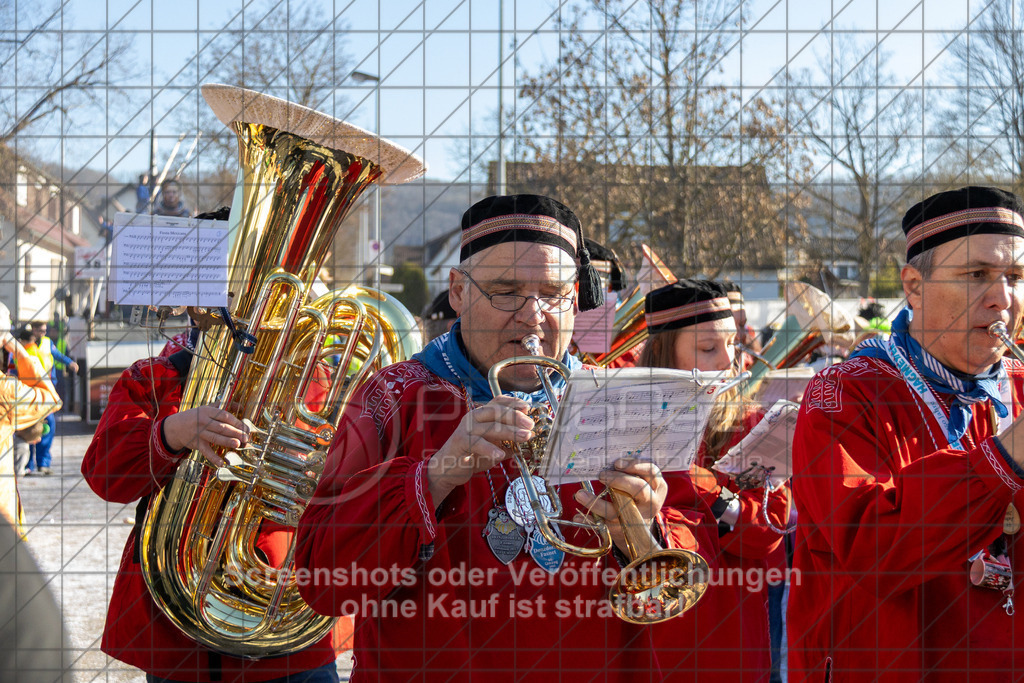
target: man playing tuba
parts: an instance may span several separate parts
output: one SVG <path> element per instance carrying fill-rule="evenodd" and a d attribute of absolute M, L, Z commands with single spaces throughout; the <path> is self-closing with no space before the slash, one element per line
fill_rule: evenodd
<path fill-rule="evenodd" d="M 183 388 L 192 361 L 194 338 L 190 338 L 186 347 L 167 355 L 138 361 L 124 371 L 111 390 L 106 408 L 82 462 L 82 473 L 90 488 L 103 499 L 117 504 L 139 501 L 133 530 L 127 540 L 113 589 L 101 646 L 106 654 L 146 672 L 147 682 L 280 681 L 307 683 L 336 683 L 338 679 L 330 633 L 308 648 L 287 656 L 249 659 L 218 653 L 190 639 L 156 606 L 142 575 L 139 545 L 142 521 L 150 498 L 171 481 L 181 460 L 193 450 L 201 452 L 212 468 L 225 465 L 217 449 L 238 449 L 248 442 L 248 427 L 229 412 L 210 405 L 179 412 Z M 266 524 L 256 546 L 271 566 L 280 567 L 285 560 L 293 531 Z"/>

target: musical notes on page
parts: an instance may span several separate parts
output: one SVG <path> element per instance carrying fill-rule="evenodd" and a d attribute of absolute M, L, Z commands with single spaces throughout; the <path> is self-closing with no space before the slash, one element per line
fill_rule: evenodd
<path fill-rule="evenodd" d="M 220 307 L 227 305 L 227 285 L 228 231 L 226 222 L 219 221 L 119 213 L 115 218 L 111 291 L 115 302 L 124 305 Z"/>
<path fill-rule="evenodd" d="M 688 470 L 695 458 L 714 399 L 721 388 L 721 375 L 646 368 L 623 368 L 619 369 L 582 370 L 574 373 L 560 403 L 552 438 L 549 442 L 542 467 L 542 476 L 555 484 L 595 479 L 602 470 L 610 468 L 617 458 L 628 457 L 655 462 L 664 471 Z"/>

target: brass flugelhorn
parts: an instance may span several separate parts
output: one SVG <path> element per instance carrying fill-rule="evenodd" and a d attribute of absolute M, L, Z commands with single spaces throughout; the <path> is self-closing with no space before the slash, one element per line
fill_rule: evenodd
<path fill-rule="evenodd" d="M 1000 340 L 1011 354 L 1019 360 L 1024 362 L 1024 351 L 1017 345 L 1008 331 L 1006 324 L 1001 321 L 995 321 L 988 326 L 987 330 L 990 335 Z"/>
<path fill-rule="evenodd" d="M 616 509 L 625 538 L 629 563 L 618 576 L 609 593 L 609 600 L 616 615 L 627 622 L 638 624 L 654 624 L 682 615 L 699 601 L 708 588 L 709 566 L 702 556 L 692 551 L 662 548 L 630 496 L 608 487 L 609 496 Z M 584 557 L 598 557 L 612 550 L 612 540 L 607 526 L 601 519 L 585 518 L 582 522 L 560 518 L 563 510 L 558 493 L 547 488 L 539 493 L 532 481 L 532 474 L 539 466 L 554 423 L 546 415 L 547 406 L 530 413 L 539 423 L 539 434 L 526 443 L 532 462 L 528 461 L 521 444 L 512 444 L 512 452 L 521 473 L 539 531 L 549 543 L 566 553 Z M 534 366 L 552 412 L 558 412 L 558 400 L 545 368 L 557 371 L 568 381 L 571 372 L 564 364 L 542 355 L 539 338 L 529 334 L 521 343 L 530 355 L 508 358 L 493 365 L 487 375 L 493 396 L 502 395 L 498 375 L 504 368 L 518 364 Z M 598 546 L 577 546 L 565 540 L 556 528 L 564 526 L 589 531 L 599 538 Z M 588 480 L 580 485 L 593 496 L 594 489 Z"/>

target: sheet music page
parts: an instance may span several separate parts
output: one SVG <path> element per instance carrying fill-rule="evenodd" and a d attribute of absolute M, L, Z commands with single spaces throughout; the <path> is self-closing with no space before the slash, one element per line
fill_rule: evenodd
<path fill-rule="evenodd" d="M 655 462 L 664 471 L 688 470 L 695 457 L 715 396 L 721 388 L 722 374 L 646 368 L 578 370 L 570 378 L 555 418 L 554 435 L 548 444 L 541 475 L 554 484 L 591 480 L 622 456 Z"/>
<path fill-rule="evenodd" d="M 187 218 L 118 213 L 114 221 L 113 260 L 110 290 L 116 303 L 125 305 L 218 307 L 227 305 L 228 230 L 226 221 L 202 220 Z"/>
<path fill-rule="evenodd" d="M 714 469 L 735 477 L 752 467 L 763 467 L 770 470 L 769 478 L 774 488 L 789 479 L 792 473 L 792 445 L 799 405 L 789 401 L 777 401 L 767 412 L 764 418 L 738 443 L 713 465 Z"/>

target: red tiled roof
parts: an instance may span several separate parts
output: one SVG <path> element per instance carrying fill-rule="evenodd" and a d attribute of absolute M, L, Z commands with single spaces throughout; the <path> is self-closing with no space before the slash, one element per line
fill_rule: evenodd
<path fill-rule="evenodd" d="M 52 246 L 59 248 L 64 247 L 89 246 L 89 241 L 62 228 L 60 224 L 52 222 L 38 215 L 26 215 L 26 211 L 18 209 L 18 221 L 19 227 L 26 228 L 32 233 L 34 239 L 44 240 Z"/>

